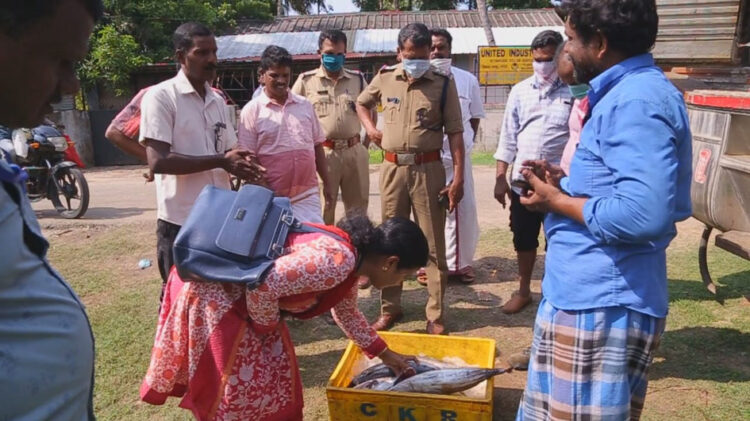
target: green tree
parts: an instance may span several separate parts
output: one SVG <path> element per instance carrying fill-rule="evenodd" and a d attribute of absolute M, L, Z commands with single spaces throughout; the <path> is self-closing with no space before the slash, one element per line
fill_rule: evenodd
<path fill-rule="evenodd" d="M 112 25 L 105 25 L 98 30 L 92 41 L 91 52 L 80 68 L 81 77 L 85 84 L 90 84 L 98 81 L 113 89 L 119 95 L 127 94 L 131 72 L 148 62 L 148 58 L 140 52 L 139 45 L 131 35 L 120 35 Z"/>
<path fill-rule="evenodd" d="M 274 0 L 105 0 L 105 16 L 92 40 L 90 53 L 80 70 L 80 75 L 85 87 L 99 83 L 113 89 L 119 94 L 127 91 L 130 75 L 137 68 L 148 63 L 171 61 L 174 53 L 172 45 L 172 34 L 179 25 L 188 21 L 202 22 L 220 34 L 236 26 L 238 20 L 243 19 L 267 20 L 272 18 Z"/>
<path fill-rule="evenodd" d="M 418 10 L 420 9 L 415 5 L 421 0 L 352 0 L 354 5 L 364 12 L 370 11 L 399 10 L 403 11 Z M 450 0 L 439 0 L 444 1 L 450 2 Z"/>
<path fill-rule="evenodd" d="M 294 10 L 297 14 L 304 15 L 316 13 L 317 14 L 333 12 L 333 8 L 327 4 L 325 0 L 278 0 L 275 2 L 276 6 L 276 16 L 281 16 L 288 15 L 290 11 Z"/>
<path fill-rule="evenodd" d="M 380 10 L 381 4 L 381 0 L 352 0 L 354 5 L 359 8 L 363 12 L 369 12 L 376 11 Z"/>

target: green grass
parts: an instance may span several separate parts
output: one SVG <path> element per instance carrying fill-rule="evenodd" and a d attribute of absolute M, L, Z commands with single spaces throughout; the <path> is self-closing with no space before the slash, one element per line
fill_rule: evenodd
<path fill-rule="evenodd" d="M 471 156 L 471 161 L 474 166 L 490 166 L 495 167 L 497 160 L 493 157 L 494 153 L 484 152 L 474 152 Z"/>
<path fill-rule="evenodd" d="M 676 242 L 668 254 L 670 309 L 666 332 L 650 372 L 650 387 L 643 420 L 731 420 L 750 419 L 750 305 L 744 296 L 750 294 L 750 263 L 713 247 L 708 251 L 712 275 L 719 284 L 719 301 L 703 288 L 697 273 L 697 236 Z M 155 242 L 151 223 L 95 231 L 86 236 L 77 231 L 60 236 L 51 235 L 51 260 L 78 292 L 86 304 L 96 337 L 97 361 L 95 407 L 100 420 L 191 420 L 189 413 L 177 407 L 177 399 L 169 399 L 164 407 L 139 403 L 138 390 L 149 361 L 156 320 L 160 282 L 157 269 L 137 270 L 137 263 L 142 257 L 153 258 Z M 476 290 L 512 284 L 516 269 L 508 229 L 485 229 L 480 241 L 477 268 L 480 278 L 474 287 L 450 287 L 451 301 L 460 303 L 449 310 L 459 315 L 452 321 L 455 331 L 475 332 L 495 338 L 508 349 L 513 341 L 521 348 L 529 338 L 533 309 L 522 316 L 505 317 L 488 303 L 483 310 L 464 309 L 464 303 L 476 302 Z M 307 420 L 327 420 L 325 384 L 347 342 L 339 330 L 318 320 L 290 322 L 305 387 L 305 411 Z M 411 280 L 406 286 L 404 307 L 407 317 L 397 330 L 417 331 L 424 328 L 422 320 L 423 290 Z M 523 384 L 495 393 L 498 419 L 512 419 L 518 399 L 504 399 L 496 393 L 519 393 Z M 361 309 L 372 319 L 378 312 L 377 295 L 361 299 Z M 540 277 L 544 266 L 539 264 L 534 277 Z M 527 336 L 515 337 L 520 332 Z"/>
<path fill-rule="evenodd" d="M 474 152 L 471 156 L 471 160 L 473 165 L 486 165 L 495 166 L 496 161 L 493 157 L 493 153 L 478 152 Z M 383 162 L 383 150 L 379 149 L 369 149 L 369 164 L 379 164 Z"/>

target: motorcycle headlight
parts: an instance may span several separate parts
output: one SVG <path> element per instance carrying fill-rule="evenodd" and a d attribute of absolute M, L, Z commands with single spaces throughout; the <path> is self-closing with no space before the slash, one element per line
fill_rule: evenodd
<path fill-rule="evenodd" d="M 56 151 L 60 152 L 65 151 L 68 147 L 67 141 L 65 137 L 49 137 L 47 140 L 53 145 L 54 145 Z"/>

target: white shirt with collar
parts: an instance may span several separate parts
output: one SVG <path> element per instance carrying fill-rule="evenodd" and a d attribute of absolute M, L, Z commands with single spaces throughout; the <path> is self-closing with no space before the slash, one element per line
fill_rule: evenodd
<path fill-rule="evenodd" d="M 477 78 L 471 73 L 462 69 L 452 66 L 451 69 L 452 76 L 455 82 L 460 102 L 463 124 L 464 128 L 463 137 L 466 153 L 469 154 L 473 148 L 475 134 L 470 122 L 471 119 L 480 119 L 485 117 L 485 113 L 481 96 L 480 87 Z M 448 138 L 444 135 L 443 154 L 443 161 L 447 159 L 452 160 Z"/>
<path fill-rule="evenodd" d="M 204 99 L 198 94 L 184 73 L 180 70 L 175 77 L 150 88 L 144 96 L 141 107 L 140 143 L 150 139 L 170 144 L 171 152 L 189 156 L 208 156 L 221 154 L 237 145 L 237 136 L 223 99 L 211 89 L 207 82 L 205 86 L 206 95 Z M 183 225 L 197 197 L 206 185 L 212 185 L 226 189 L 230 188 L 228 173 L 222 169 L 218 169 L 183 175 L 157 174 L 155 178 L 157 195 L 157 218 L 178 225 Z"/>
<path fill-rule="evenodd" d="M 568 87 L 557 77 L 549 84 L 541 83 L 536 76 L 532 76 L 518 83 L 512 88 L 507 101 L 499 142 L 494 158 L 513 165 L 511 180 L 522 179 L 520 172 L 521 163 L 527 160 L 536 160 L 543 159 L 558 165 L 569 137 L 569 128 L 568 121 L 572 109 L 573 99 Z M 519 195 L 522 189 L 513 188 Z"/>

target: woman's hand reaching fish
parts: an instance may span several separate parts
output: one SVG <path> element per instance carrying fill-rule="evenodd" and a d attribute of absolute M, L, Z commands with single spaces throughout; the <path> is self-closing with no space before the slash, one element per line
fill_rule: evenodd
<path fill-rule="evenodd" d="M 409 364 L 410 361 L 415 363 L 419 363 L 417 357 L 412 355 L 403 355 L 395 352 L 388 348 L 380 354 L 379 357 L 387 367 L 389 367 L 398 377 L 407 370 L 411 370 L 416 374 L 415 370 Z"/>

